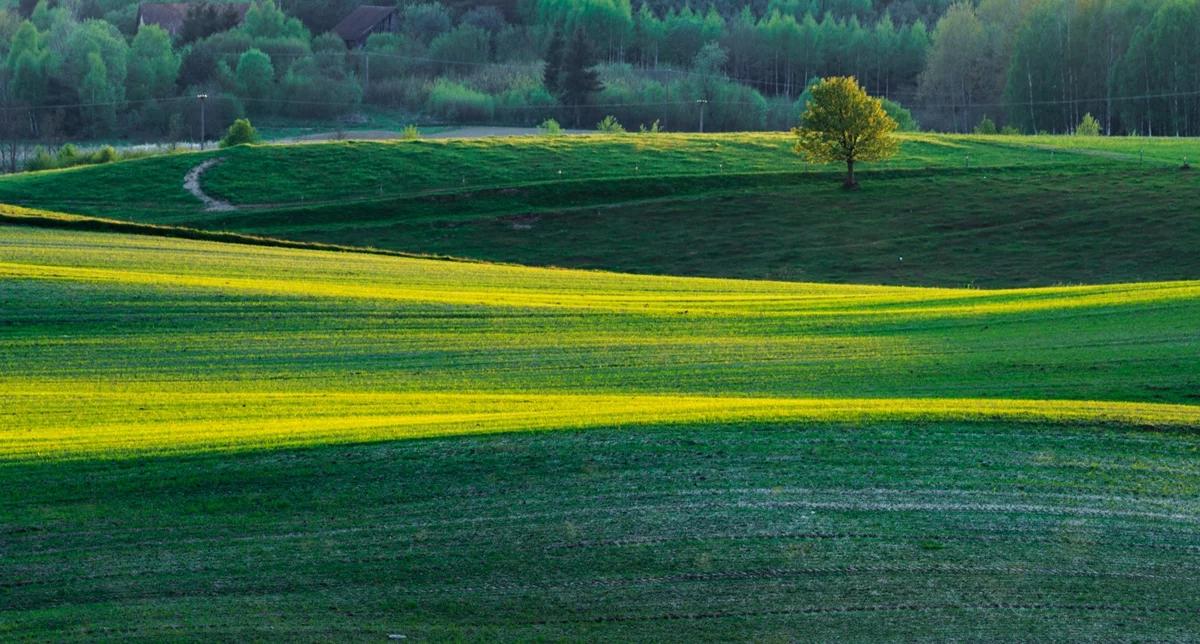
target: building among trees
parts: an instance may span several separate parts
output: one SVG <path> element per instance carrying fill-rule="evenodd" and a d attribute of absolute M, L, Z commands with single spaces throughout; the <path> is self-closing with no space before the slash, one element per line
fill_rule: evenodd
<path fill-rule="evenodd" d="M 395 33 L 398 27 L 397 8 L 393 6 L 362 5 L 358 7 L 335 26 L 333 31 L 344 41 L 348 49 L 357 49 L 363 47 L 372 34 Z"/>

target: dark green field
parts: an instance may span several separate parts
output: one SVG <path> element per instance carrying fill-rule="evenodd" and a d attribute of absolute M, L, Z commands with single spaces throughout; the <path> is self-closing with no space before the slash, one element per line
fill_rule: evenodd
<path fill-rule="evenodd" d="M 6 614 L 0 637 L 48 636 L 54 639 L 382 640 L 394 632 L 415 640 L 647 639 L 654 640 L 960 639 L 1189 640 L 1197 633 L 1199 441 L 1187 436 L 1114 429 L 996 424 L 885 424 L 845 426 L 795 425 L 644 427 L 416 441 L 220 456 L 9 466 L 0 475 L 11 493 L 1 502 L 8 568 L 0 595 Z"/>
<path fill-rule="evenodd" d="M 0 490 L 0 641 L 185 641 L 564 641 L 1197 640 L 1200 618 L 1200 295 L 1195 177 L 1171 160 L 1195 141 L 911 137 L 900 159 L 864 173 L 860 193 L 841 192 L 834 168 L 801 168 L 780 135 L 248 147 L 0 179 L 0 201 L 182 229 L 131 225 L 0 206 Z M 710 279 L 554 269 L 302 248 L 214 235 L 212 231 L 536 264 L 782 280 Z M 227 158 L 203 179 L 204 188 L 241 206 L 235 213 L 204 212 L 180 186 L 183 173 L 211 153 Z M 655 176 L 635 176 L 614 165 L 641 144 Z M 554 161 L 581 176 L 546 182 L 535 175 Z M 363 198 L 364 185 L 391 176 L 395 193 Z M 472 167 L 468 185 L 421 187 Z M 325 204 L 287 202 L 298 190 Z"/>

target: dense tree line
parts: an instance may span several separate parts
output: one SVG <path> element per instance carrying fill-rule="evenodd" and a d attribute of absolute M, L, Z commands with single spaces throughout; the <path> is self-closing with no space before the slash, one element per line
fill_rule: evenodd
<path fill-rule="evenodd" d="M 135 135 L 194 140 L 198 135 L 198 95 L 209 95 L 210 135 L 240 115 L 332 120 L 357 112 L 365 104 L 439 120 L 534 124 L 548 117 L 585 126 L 610 113 L 631 126 L 655 122 L 674 130 L 696 129 L 703 109 L 709 129 L 784 129 L 796 123 L 806 89 L 820 76 L 853 75 L 869 91 L 912 107 L 925 127 L 958 131 L 1006 127 L 1029 133 L 1073 131 L 1089 112 L 1107 133 L 1200 135 L 1200 0 L 715 0 L 707 3 L 665 0 L 499 0 L 488 2 L 401 2 L 396 33 L 374 34 L 362 50 L 351 50 L 329 30 L 360 0 L 257 0 L 241 22 L 217 4 L 196 3 L 175 38 L 153 25 L 136 28 L 137 2 L 123 0 L 0 0 L 0 133 L 6 139 L 47 140 Z"/>
<path fill-rule="evenodd" d="M 1087 114 L 1095 114 L 1105 133 L 1134 133 L 1148 135 L 1200 135 L 1200 3 L 1196 0 L 981 0 L 978 5 L 963 2 L 952 6 L 936 25 L 920 89 L 926 124 L 961 131 L 986 117 L 1024 132 L 1072 132 Z"/>

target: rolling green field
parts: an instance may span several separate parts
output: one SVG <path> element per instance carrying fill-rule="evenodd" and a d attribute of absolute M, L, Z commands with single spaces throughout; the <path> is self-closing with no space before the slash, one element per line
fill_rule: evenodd
<path fill-rule="evenodd" d="M 791 149 L 792 139 L 784 133 L 525 138 L 250 147 L 143 159 L 112 165 L 0 178 L 0 203 L 141 222 L 343 245 L 537 265 L 592 268 L 641 273 L 870 284 L 1006 287 L 1189 279 L 1200 273 L 1200 218 L 1194 217 L 1194 196 L 1200 187 L 1200 173 L 1179 170 L 1185 159 L 1200 159 L 1200 140 L 1184 139 L 906 135 L 900 157 L 867 167 L 862 190 L 849 196 L 839 189 L 836 166 L 806 166 Z M 212 155 L 225 159 L 202 176 L 203 189 L 240 207 L 236 212 L 207 212 L 181 185 L 187 170 Z"/>
<path fill-rule="evenodd" d="M 554 640 L 1192 640 L 1200 623 L 1200 219 L 1194 211 L 1200 176 L 1179 167 L 1200 152 L 1198 140 L 906 135 L 899 158 L 866 168 L 858 193 L 840 191 L 836 168 L 803 165 L 784 134 L 737 134 L 266 145 L 150 158 L 62 171 L 0 177 L 0 490 L 0 640 Z M 239 207 L 211 213 L 181 187 L 186 171 L 211 156 L 223 159 L 201 178 L 202 189 Z"/>
<path fill-rule="evenodd" d="M 857 639 L 901 638 L 1188 639 L 1196 630 L 1200 508 L 1200 282 L 1180 281 L 1006 290 L 926 288 L 660 277 L 282 248 L 0 225 L 0 484 L 0 638 L 9 639 L 447 639 Z"/>

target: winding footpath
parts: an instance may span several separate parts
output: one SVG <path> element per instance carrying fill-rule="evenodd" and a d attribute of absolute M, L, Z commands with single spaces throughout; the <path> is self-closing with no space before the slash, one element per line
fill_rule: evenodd
<path fill-rule="evenodd" d="M 205 205 L 205 210 L 211 212 L 236 210 L 235 206 L 229 202 L 212 197 L 203 192 L 200 183 L 200 177 L 208 169 L 222 162 L 225 158 L 211 158 L 190 169 L 184 178 L 183 187 Z"/>

